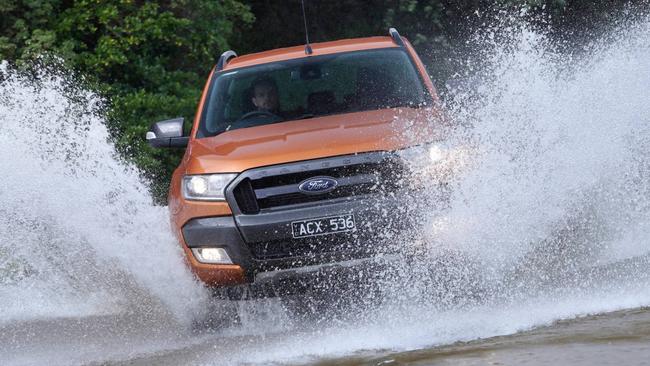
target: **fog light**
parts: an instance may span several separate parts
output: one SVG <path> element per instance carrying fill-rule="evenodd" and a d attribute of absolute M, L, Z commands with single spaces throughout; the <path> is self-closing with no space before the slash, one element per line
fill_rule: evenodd
<path fill-rule="evenodd" d="M 192 252 L 197 260 L 202 263 L 219 264 L 234 264 L 224 248 L 202 247 L 204 248 L 192 248 Z"/>

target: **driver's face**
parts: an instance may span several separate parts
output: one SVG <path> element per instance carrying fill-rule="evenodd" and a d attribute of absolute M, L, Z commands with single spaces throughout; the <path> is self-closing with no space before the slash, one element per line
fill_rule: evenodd
<path fill-rule="evenodd" d="M 252 98 L 252 102 L 258 110 L 264 110 L 273 111 L 277 110 L 278 106 L 278 95 L 277 90 L 273 87 L 269 85 L 257 85 L 254 90 L 254 94 Z"/>

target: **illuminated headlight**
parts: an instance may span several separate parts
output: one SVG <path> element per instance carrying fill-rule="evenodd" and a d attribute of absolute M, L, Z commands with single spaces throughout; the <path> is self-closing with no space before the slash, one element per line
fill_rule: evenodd
<path fill-rule="evenodd" d="M 447 183 L 464 170 L 469 161 L 468 148 L 461 146 L 452 146 L 442 142 L 421 145 L 397 151 L 396 154 L 402 158 L 410 173 L 407 177 L 410 182 L 416 187 L 438 182 L 439 183 Z"/>
<path fill-rule="evenodd" d="M 447 154 L 445 150 L 439 145 L 435 144 L 434 144 L 427 146 L 428 150 L 428 155 L 432 163 L 433 162 L 437 162 L 441 161 L 445 159 Z"/>
<path fill-rule="evenodd" d="M 225 201 L 225 189 L 230 182 L 236 177 L 236 174 L 209 174 L 207 175 L 188 175 L 183 178 L 183 194 L 185 199 L 192 200 L 200 200 L 221 201 Z"/>
<path fill-rule="evenodd" d="M 445 146 L 439 143 L 433 143 L 429 144 L 421 145 L 397 151 L 397 154 L 410 164 L 417 165 L 427 165 L 444 161 L 448 157 L 449 149 Z"/>
<path fill-rule="evenodd" d="M 221 248 L 207 247 L 202 247 L 200 248 L 192 248 L 192 252 L 197 260 L 202 263 L 215 264 L 231 264 L 233 263 L 225 249 Z"/>

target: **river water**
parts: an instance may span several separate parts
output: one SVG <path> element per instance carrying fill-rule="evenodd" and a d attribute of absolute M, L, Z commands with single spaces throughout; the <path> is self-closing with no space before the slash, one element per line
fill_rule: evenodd
<path fill-rule="evenodd" d="M 320 304 L 316 313 L 300 318 L 282 298 L 215 305 L 183 265 L 182 254 L 169 231 L 166 209 L 152 204 L 147 188 L 135 169 L 117 158 L 103 120 L 103 101 L 67 75 L 46 68 L 26 76 L 4 64 L 0 66 L 0 252 L 0 360 L 3 365 L 139 364 L 200 365 L 249 364 L 535 364 L 644 364 L 648 358 L 650 275 L 650 22 L 646 16 L 632 21 L 623 22 L 601 39 L 584 46 L 579 52 L 567 52 L 544 34 L 519 21 L 506 21 L 474 37 L 476 54 L 467 58 L 466 77 L 445 101 L 451 119 L 463 122 L 448 130 L 447 147 L 469 153 L 466 168 L 458 171 L 450 185 L 451 196 L 445 205 L 418 213 L 424 221 L 417 236 L 394 237 L 395 242 L 420 254 L 421 262 L 394 262 L 391 271 L 379 272 L 377 290 L 348 293 L 319 293 L 331 304 L 352 293 L 359 302 L 331 312 Z M 196 328 L 210 307 L 235 308 L 238 321 L 227 325 Z"/>

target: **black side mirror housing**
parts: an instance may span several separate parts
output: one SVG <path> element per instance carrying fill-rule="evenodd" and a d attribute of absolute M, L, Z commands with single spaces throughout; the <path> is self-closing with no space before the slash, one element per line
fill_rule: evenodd
<path fill-rule="evenodd" d="M 187 147 L 189 140 L 189 136 L 183 136 L 183 131 L 184 117 L 161 121 L 154 123 L 146 134 L 146 139 L 150 146 L 158 148 L 182 148 Z"/>

